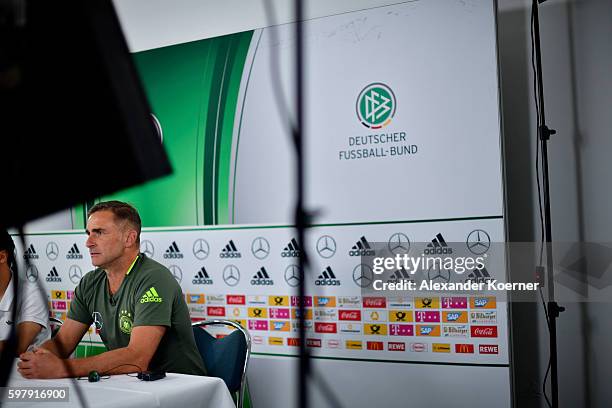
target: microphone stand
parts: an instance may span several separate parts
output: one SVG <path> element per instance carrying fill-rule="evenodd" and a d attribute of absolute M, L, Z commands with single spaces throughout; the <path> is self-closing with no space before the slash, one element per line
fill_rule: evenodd
<path fill-rule="evenodd" d="M 542 153 L 542 160 L 544 207 L 544 229 L 546 252 L 546 267 L 548 291 L 548 298 L 547 307 L 548 311 L 549 339 L 551 374 L 551 388 L 552 408 L 558 408 L 558 379 L 557 338 L 557 331 L 556 320 L 565 308 L 558 305 L 555 300 L 552 243 L 552 226 L 550 200 L 548 158 L 548 143 L 550 136 L 556 134 L 555 130 L 547 127 L 545 117 L 543 86 L 541 56 L 539 21 L 539 4 L 547 0 L 532 0 L 534 19 L 536 70 L 538 109 L 540 120 L 538 124 L 538 138 Z"/>

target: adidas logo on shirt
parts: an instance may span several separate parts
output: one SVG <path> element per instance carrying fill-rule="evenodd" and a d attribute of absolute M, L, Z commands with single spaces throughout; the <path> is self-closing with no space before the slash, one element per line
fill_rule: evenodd
<path fill-rule="evenodd" d="M 441 233 L 438 233 L 432 241 L 427 246 L 424 252 L 425 255 L 431 255 L 452 254 L 453 252 L 452 248 L 449 247 Z"/>
<path fill-rule="evenodd" d="M 333 271 L 329 265 L 324 271 L 320 274 L 315 282 L 315 285 L 320 286 L 339 286 L 340 282 L 336 277 Z"/>
<path fill-rule="evenodd" d="M 266 285 L 264 286 L 273 285 L 274 283 L 272 279 L 271 280 L 265 268 L 265 267 L 261 267 L 259 271 L 252 277 L 251 282 L 252 285 Z"/>
<path fill-rule="evenodd" d="M 140 298 L 140 303 L 161 303 L 163 300 L 159 295 L 153 286 Z"/>
<path fill-rule="evenodd" d="M 83 257 L 75 242 L 68 252 L 66 256 L 66 259 L 82 259 Z"/>

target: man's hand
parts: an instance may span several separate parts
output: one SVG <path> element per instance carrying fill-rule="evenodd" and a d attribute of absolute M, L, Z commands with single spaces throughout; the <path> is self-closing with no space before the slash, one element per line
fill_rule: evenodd
<path fill-rule="evenodd" d="M 43 379 L 54 378 L 64 378 L 69 376 L 64 363 L 59 357 L 45 349 L 39 348 L 32 352 L 27 352 L 20 355 L 20 362 L 17 363 L 18 370 L 23 377 L 28 379 L 39 378 Z"/>

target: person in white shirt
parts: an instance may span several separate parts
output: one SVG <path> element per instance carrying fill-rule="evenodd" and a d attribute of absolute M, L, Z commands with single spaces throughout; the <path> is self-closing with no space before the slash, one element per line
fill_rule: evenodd
<path fill-rule="evenodd" d="M 50 332 L 48 320 L 48 313 L 45 303 L 46 301 L 35 284 L 25 279 L 19 279 L 19 293 L 16 320 L 17 355 L 26 351 L 30 345 L 38 345 L 50 338 Z M 0 351 L 3 351 L 11 329 L 16 324 L 12 320 L 12 309 L 14 307 L 13 288 L 15 276 L 14 272 L 16 263 L 13 240 L 6 230 L 0 228 Z"/>

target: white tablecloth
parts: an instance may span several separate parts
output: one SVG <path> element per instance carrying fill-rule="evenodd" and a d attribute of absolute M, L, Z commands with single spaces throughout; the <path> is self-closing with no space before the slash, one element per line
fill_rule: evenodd
<path fill-rule="evenodd" d="M 90 408 L 101 408 L 105 407 L 114 408 L 183 408 L 235 408 L 230 394 L 224 382 L 218 378 L 168 373 L 166 378 L 150 382 L 142 381 L 137 378 L 124 375 L 118 375 L 103 379 L 95 383 L 90 383 L 85 379 L 77 382 Z M 25 408 L 30 407 L 81 407 L 80 403 L 75 390 L 74 382 L 69 379 L 37 380 L 24 379 L 18 372 L 14 371 L 9 382 L 8 387 L 69 387 L 69 402 L 7 402 L 7 391 L 4 396 L 3 407 Z"/>

